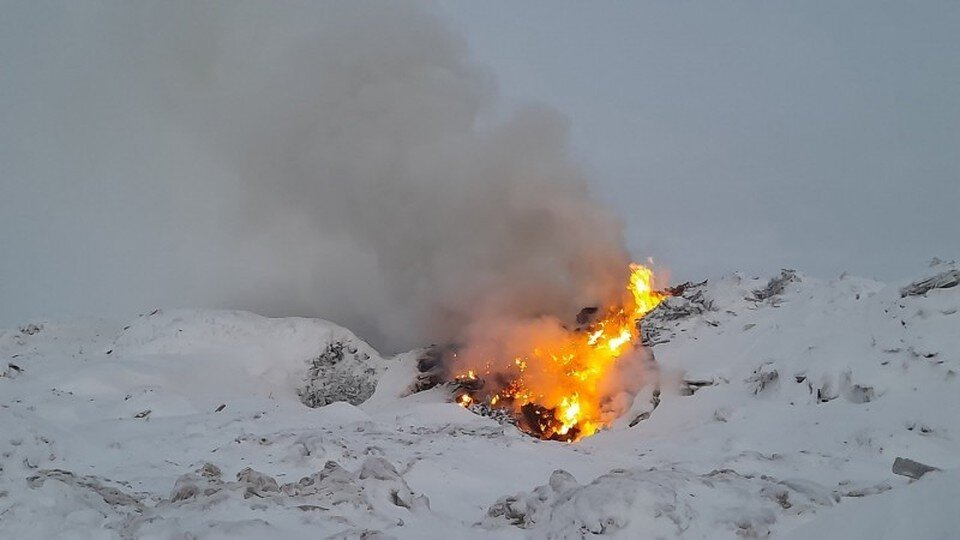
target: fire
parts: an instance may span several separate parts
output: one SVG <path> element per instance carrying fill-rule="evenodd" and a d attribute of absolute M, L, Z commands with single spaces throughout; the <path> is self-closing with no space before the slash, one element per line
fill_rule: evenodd
<path fill-rule="evenodd" d="M 654 290 L 654 274 L 648 267 L 638 264 L 630 264 L 630 276 L 621 305 L 609 307 L 605 312 L 596 314 L 594 320 L 575 330 L 560 329 L 532 337 L 527 350 L 494 374 L 498 382 L 497 389 L 484 389 L 484 379 L 477 372 L 490 376 L 489 361 L 485 367 L 475 366 L 455 378 L 466 391 L 456 399 L 461 406 L 468 407 L 483 403 L 487 406 L 512 410 L 520 428 L 541 438 L 568 441 L 573 441 L 593 434 L 612 420 L 602 410 L 601 383 L 620 359 L 637 345 L 638 319 L 658 306 L 667 294 Z"/>

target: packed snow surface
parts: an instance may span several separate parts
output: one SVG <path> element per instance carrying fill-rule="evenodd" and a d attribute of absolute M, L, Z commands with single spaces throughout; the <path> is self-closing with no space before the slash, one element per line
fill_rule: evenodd
<path fill-rule="evenodd" d="M 574 444 L 538 440 L 453 404 L 445 386 L 410 394 L 420 350 L 386 359 L 347 330 L 322 320 L 265 318 L 241 312 L 159 310 L 120 324 L 90 319 L 32 321 L 0 333 L 0 538 L 579 538 L 602 534 L 615 538 L 952 538 L 960 532 L 960 380 L 960 294 L 955 263 L 939 263 L 909 282 L 888 284 L 845 276 L 826 282 L 792 272 L 762 278 L 734 275 L 692 286 L 650 315 L 643 330 L 659 365 L 659 378 L 637 396 L 633 410 L 610 428 Z M 892 472 L 898 456 L 935 468 L 918 479 Z"/>

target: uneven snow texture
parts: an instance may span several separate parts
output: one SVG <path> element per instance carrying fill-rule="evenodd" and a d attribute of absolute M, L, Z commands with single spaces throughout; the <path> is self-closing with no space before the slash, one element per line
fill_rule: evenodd
<path fill-rule="evenodd" d="M 214 311 L 156 311 L 124 325 L 90 319 L 32 321 L 0 333 L 0 538 L 578 538 L 600 535 L 615 538 L 952 538 L 960 527 L 955 506 L 960 496 L 960 382 L 960 287 L 951 285 L 958 265 L 940 262 L 911 279 L 889 285 L 845 276 L 826 282 L 793 271 L 759 278 L 734 275 L 690 286 L 648 317 L 643 327 L 659 366 L 660 380 L 639 394 L 632 410 L 609 429 L 575 444 L 539 441 L 449 402 L 449 389 L 442 386 L 408 396 L 420 351 L 385 359 L 348 331 L 322 320 L 269 319 L 246 313 Z M 898 456 L 937 468 L 916 480 L 891 471 Z"/>
<path fill-rule="evenodd" d="M 762 476 L 742 475 L 729 469 L 702 474 L 674 468 L 667 470 L 618 469 L 603 475 L 586 485 L 580 485 L 567 471 L 555 470 L 548 483 L 530 492 L 501 499 L 490 508 L 487 523 L 494 524 L 501 518 L 545 538 L 580 538 L 584 536 L 610 534 L 629 538 L 656 537 L 670 538 L 685 535 L 704 537 L 729 533 L 750 537 L 767 536 L 779 513 L 788 512 L 794 515 L 815 511 L 818 506 L 829 506 L 840 500 L 840 495 L 818 484 L 799 479 L 778 481 Z"/>
<path fill-rule="evenodd" d="M 356 406 L 371 398 L 375 390 L 378 376 L 382 371 L 383 365 L 372 362 L 369 354 L 360 351 L 357 345 L 342 341 L 334 341 L 318 356 L 310 360 L 308 373 L 303 385 L 297 390 L 302 402 L 309 407 L 320 407 L 337 402 L 346 402 Z"/>

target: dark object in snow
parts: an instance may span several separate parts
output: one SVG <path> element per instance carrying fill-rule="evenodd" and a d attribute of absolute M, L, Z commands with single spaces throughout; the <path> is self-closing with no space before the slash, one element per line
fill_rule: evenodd
<path fill-rule="evenodd" d="M 144 508 L 142 501 L 146 494 L 129 494 L 118 488 L 108 485 L 109 480 L 93 476 L 78 475 L 62 469 L 47 469 L 38 471 L 38 473 L 27 478 L 27 484 L 30 488 L 37 489 L 43 486 L 47 480 L 55 480 L 67 485 L 90 490 L 101 498 L 106 503 L 114 507 L 130 507 L 141 512 Z"/>
<path fill-rule="evenodd" d="M 598 307 L 585 307 L 577 314 L 576 319 L 577 324 L 582 326 L 591 323 L 596 314 L 598 313 L 599 309 Z"/>
<path fill-rule="evenodd" d="M 481 378 L 457 377 L 452 384 L 455 388 L 465 390 L 468 392 L 475 392 L 481 389 L 485 386 L 485 381 Z"/>
<path fill-rule="evenodd" d="M 645 315 L 638 324 L 642 344 L 648 347 L 669 342 L 675 335 L 675 326 L 673 322 L 690 317 L 704 314 L 715 309 L 712 300 L 705 296 L 706 280 L 696 283 L 686 282 L 677 286 L 665 289 L 663 292 L 668 295 L 655 309 Z"/>
<path fill-rule="evenodd" d="M 777 388 L 779 384 L 779 374 L 777 370 L 768 367 L 769 363 L 765 363 L 753 371 L 753 373 L 745 382 L 750 383 L 753 387 L 753 394 L 758 395 L 762 394 L 774 388 Z"/>
<path fill-rule="evenodd" d="M 641 412 L 629 423 L 629 427 L 633 427 L 642 421 L 649 419 L 652 413 L 659 405 L 661 401 L 661 392 L 658 385 L 653 391 L 650 401 L 652 408 L 648 411 Z"/>
<path fill-rule="evenodd" d="M 752 291 L 753 296 L 746 299 L 760 302 L 781 295 L 785 290 L 788 284 L 794 282 L 799 282 L 800 279 L 795 270 L 789 269 L 782 269 L 780 274 L 770 279 L 770 280 L 764 288 Z"/>
<path fill-rule="evenodd" d="M 684 379 L 682 381 L 683 385 L 678 390 L 679 395 L 684 396 L 692 396 L 699 390 L 704 387 L 717 385 L 719 382 L 713 379 L 699 380 L 690 380 Z M 774 381 L 776 377 L 776 373 L 774 370 Z M 753 382 L 750 378 L 747 382 Z M 753 393 L 758 393 L 758 389 Z"/>
<path fill-rule="evenodd" d="M 960 269 L 952 269 L 940 273 L 934 276 L 914 282 L 900 289 L 900 297 L 915 296 L 921 296 L 934 289 L 943 289 L 955 287 L 960 285 Z"/>
<path fill-rule="evenodd" d="M 320 355 L 308 361 L 309 367 L 304 385 L 297 390 L 302 403 L 311 408 L 321 407 L 331 403 L 341 401 L 354 405 L 358 405 L 367 400 L 375 391 L 378 372 L 367 354 L 359 351 L 356 345 L 341 341 L 334 341 Z"/>
<path fill-rule="evenodd" d="M 330 509 L 328 508 L 317 505 L 313 505 L 304 504 L 300 505 L 297 505 L 296 508 L 302 511 L 326 511 Z"/>
<path fill-rule="evenodd" d="M 245 486 L 243 497 L 246 499 L 255 496 L 261 498 L 265 497 L 269 493 L 280 493 L 280 487 L 277 481 L 272 477 L 248 467 L 240 471 L 236 476 L 238 481 Z"/>
<path fill-rule="evenodd" d="M 8 363 L 8 368 L 0 368 L 0 378 L 6 377 L 10 378 L 14 378 L 22 374 L 23 370 L 17 365 L 12 363 Z"/>
<path fill-rule="evenodd" d="M 579 425 L 571 426 L 564 434 L 559 432 L 562 425 L 556 417 L 556 409 L 551 409 L 532 403 L 526 403 L 521 408 L 521 415 L 518 425 L 521 429 L 539 439 L 569 442 L 577 439 L 580 432 Z"/>
<path fill-rule="evenodd" d="M 683 296 L 687 289 L 693 289 L 702 287 L 706 285 L 707 280 L 696 283 L 688 281 L 673 287 L 668 287 L 663 290 L 663 292 L 670 296 Z"/>
<path fill-rule="evenodd" d="M 495 407 L 483 402 L 474 402 L 465 408 L 478 415 L 492 419 L 502 425 L 508 425 L 517 426 L 517 420 L 513 415 L 512 410 L 503 408 Z"/>
<path fill-rule="evenodd" d="M 135 414 L 134 417 L 136 419 L 144 419 L 148 418 L 152 411 L 152 410 L 147 409 L 147 410 L 142 411 Z"/>
<path fill-rule="evenodd" d="M 225 409 L 226 405 L 224 404 L 220 404 L 215 410 L 215 412 L 220 412 Z"/>
<path fill-rule="evenodd" d="M 442 347 L 434 345 L 430 347 L 418 358 L 417 363 L 418 371 L 425 373 L 434 371 L 441 367 L 450 347 Z"/>
<path fill-rule="evenodd" d="M 409 394 L 420 392 L 433 388 L 447 381 L 449 376 L 447 365 L 448 357 L 456 355 L 457 347 L 453 345 L 442 346 L 434 345 L 426 349 L 417 360 L 418 377 L 407 390 Z"/>
<path fill-rule="evenodd" d="M 892 472 L 899 475 L 906 476 L 913 479 L 918 479 L 932 471 L 938 471 L 939 469 L 907 458 L 897 457 L 892 466 Z"/>
<path fill-rule="evenodd" d="M 20 327 L 20 332 L 25 335 L 32 336 L 40 332 L 43 328 L 42 324 L 39 325 L 31 323 Z"/>
<path fill-rule="evenodd" d="M 702 288 L 695 291 L 691 290 L 689 294 L 667 297 L 654 311 L 660 311 L 654 315 L 654 318 L 664 321 L 669 321 L 681 319 L 700 314 L 713 309 L 712 301 L 708 300 L 704 298 Z M 707 282 L 705 282 L 693 286 L 698 288 Z M 687 289 L 683 290 L 686 294 Z"/>

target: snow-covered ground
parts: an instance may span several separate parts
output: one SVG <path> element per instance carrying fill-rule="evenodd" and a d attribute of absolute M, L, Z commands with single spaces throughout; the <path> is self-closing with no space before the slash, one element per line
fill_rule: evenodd
<path fill-rule="evenodd" d="M 652 407 L 652 388 L 640 393 L 633 412 L 608 430 L 574 444 L 539 441 L 450 403 L 444 387 L 405 396 L 416 375 L 417 351 L 385 359 L 347 330 L 318 319 L 267 319 L 239 312 L 158 311 L 121 325 L 98 320 L 36 321 L 0 333 L 0 538 L 526 538 L 578 538 L 600 533 L 622 538 L 954 538 L 960 535 L 960 311 L 960 287 L 935 288 L 921 295 L 900 296 L 905 283 L 887 284 L 845 276 L 829 282 L 787 273 L 764 293 L 769 279 L 733 275 L 692 288 L 653 315 L 647 323 L 661 375 L 659 406 Z M 891 472 L 897 456 L 940 468 L 916 480 Z M 916 277 L 946 276 L 947 285 L 956 265 L 941 264 Z M 337 402 L 314 408 L 338 394 L 360 405 Z"/>

